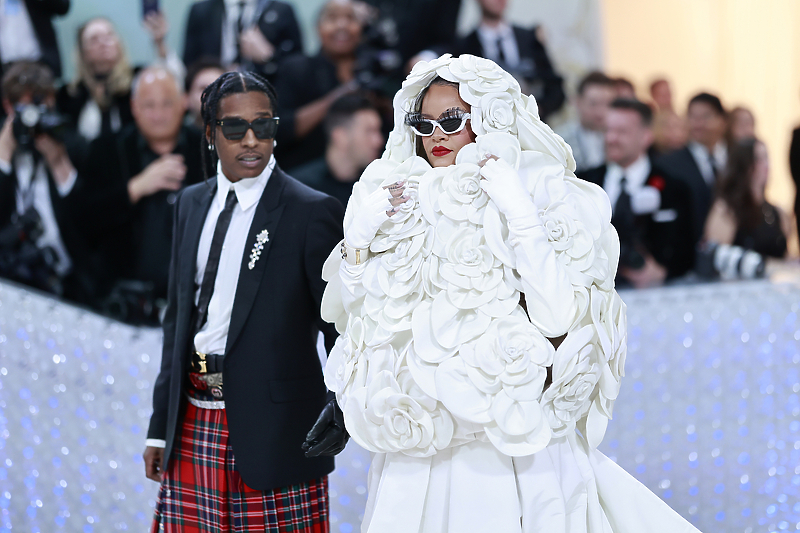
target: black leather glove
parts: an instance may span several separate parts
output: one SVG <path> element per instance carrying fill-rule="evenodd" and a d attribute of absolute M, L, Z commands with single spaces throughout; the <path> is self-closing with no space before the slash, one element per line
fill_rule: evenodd
<path fill-rule="evenodd" d="M 302 448 L 305 452 L 306 457 L 329 456 L 334 456 L 341 452 L 349 439 L 349 435 L 345 429 L 343 414 L 334 398 L 326 404 L 312 428 L 308 433 Z"/>

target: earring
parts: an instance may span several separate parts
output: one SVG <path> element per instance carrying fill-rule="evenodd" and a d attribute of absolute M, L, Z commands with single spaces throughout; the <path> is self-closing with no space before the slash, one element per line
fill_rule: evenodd
<path fill-rule="evenodd" d="M 214 145 L 211 143 L 208 144 L 208 149 L 209 151 L 213 151 L 214 149 Z"/>

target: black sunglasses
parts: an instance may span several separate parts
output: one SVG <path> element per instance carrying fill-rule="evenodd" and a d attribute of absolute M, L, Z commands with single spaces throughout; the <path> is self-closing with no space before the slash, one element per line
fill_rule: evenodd
<path fill-rule="evenodd" d="M 259 118 L 251 122 L 245 120 L 240 118 L 231 118 L 220 120 L 216 120 L 216 124 L 220 126 L 223 136 L 229 140 L 241 140 L 246 134 L 249 129 L 252 129 L 256 137 L 261 140 L 271 139 L 275 137 L 279 121 L 279 117 Z"/>

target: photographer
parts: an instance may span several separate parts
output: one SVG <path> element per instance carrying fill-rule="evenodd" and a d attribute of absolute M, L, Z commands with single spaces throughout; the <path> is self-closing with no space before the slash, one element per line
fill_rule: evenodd
<path fill-rule="evenodd" d="M 29 62 L 20 62 L 11 66 L 3 77 L 3 108 L 7 117 L 0 133 L 0 237 L 0 275 L 77 301 L 86 301 L 91 291 L 88 274 L 75 264 L 86 260 L 85 247 L 74 228 L 68 198 L 77 180 L 77 173 L 65 144 L 64 119 L 55 113 L 55 89 L 52 73 L 45 65 Z"/>
<path fill-rule="evenodd" d="M 170 259 L 173 209 L 179 189 L 204 180 L 200 152 L 202 135 L 196 128 L 182 125 L 187 102 L 182 87 L 171 72 L 163 67 L 150 67 L 140 72 L 132 83 L 131 109 L 135 122 L 114 135 L 100 137 L 92 143 L 80 190 L 76 191 L 77 217 L 82 232 L 91 239 L 91 245 L 102 255 L 103 275 L 97 278 L 104 296 L 104 311 L 118 319 L 142 323 L 157 323 L 159 300 L 166 299 L 168 268 Z"/>
<path fill-rule="evenodd" d="M 645 103 L 629 99 L 616 99 L 612 103 L 606 117 L 605 147 L 607 160 L 606 164 L 579 174 L 581 178 L 601 186 L 608 195 L 612 206 L 612 223 L 619 234 L 620 250 L 618 281 L 639 288 L 661 285 L 667 280 L 684 275 L 694 265 L 693 220 L 688 187 L 682 181 L 666 176 L 655 168 L 646 152 L 653 140 L 652 123 L 652 111 Z"/>

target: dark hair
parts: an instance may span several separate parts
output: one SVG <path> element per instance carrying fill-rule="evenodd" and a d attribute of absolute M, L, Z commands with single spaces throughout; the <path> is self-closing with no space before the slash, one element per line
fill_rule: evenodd
<path fill-rule="evenodd" d="M 222 66 L 218 60 L 211 56 L 203 56 L 187 67 L 185 79 L 185 92 L 188 93 L 195 79 L 203 70 L 210 69 L 216 69 L 224 72 L 226 69 Z"/>
<path fill-rule="evenodd" d="M 623 86 L 631 90 L 635 95 L 636 91 L 634 84 L 628 79 L 624 77 L 618 77 L 613 79 L 615 87 Z"/>
<path fill-rule="evenodd" d="M 408 114 L 412 113 L 416 114 L 420 113 L 423 101 L 430 87 L 435 86 L 447 86 L 455 88 L 457 92 L 459 89 L 459 84 L 456 82 L 449 81 L 437 75 L 418 95 L 414 102 L 412 111 Z M 415 152 L 417 156 L 421 157 L 430 163 L 425 152 L 421 137 L 416 136 L 415 143 Z"/>
<path fill-rule="evenodd" d="M 755 147 L 762 142 L 755 138 L 747 138 L 734 143 L 729 147 L 727 165 L 716 186 L 716 196 L 724 201 L 735 215 L 739 228 L 752 228 L 758 225 L 761 215 L 761 205 L 757 205 L 752 193 L 751 182 L 756 160 Z"/>
<path fill-rule="evenodd" d="M 233 94 L 251 92 L 259 92 L 266 95 L 269 99 L 273 114 L 277 112 L 277 96 L 273 87 L 265 78 L 258 74 L 250 71 L 244 72 L 226 72 L 209 85 L 203 92 L 201 98 L 201 115 L 204 123 L 201 150 L 203 167 L 206 179 L 208 178 L 207 169 L 216 165 L 216 150 L 206 150 L 206 144 L 205 131 L 210 128 L 211 134 L 210 145 L 216 145 L 216 124 L 219 101 L 224 98 Z"/>
<path fill-rule="evenodd" d="M 691 107 L 694 103 L 703 103 L 711 107 L 714 111 L 714 112 L 723 117 L 726 117 L 726 112 L 720 99 L 713 94 L 702 92 L 691 98 L 687 107 Z"/>
<path fill-rule="evenodd" d="M 348 125 L 352 122 L 354 115 L 360 111 L 370 110 L 377 112 L 377 107 L 369 97 L 364 93 L 352 93 L 343 96 L 335 100 L 330 107 L 326 115 L 323 123 L 326 136 L 329 138 L 332 131 L 337 128 Z"/>
<path fill-rule="evenodd" d="M 610 105 L 611 109 L 627 110 L 635 112 L 640 116 L 643 126 L 649 127 L 652 126 L 653 118 L 653 111 L 648 105 L 638 100 L 623 98 L 616 98 Z"/>
<path fill-rule="evenodd" d="M 614 80 L 605 74 L 599 71 L 592 71 L 582 78 L 579 83 L 577 89 L 577 94 L 582 96 L 589 85 L 599 85 L 614 88 L 615 82 Z"/>
<path fill-rule="evenodd" d="M 13 64 L 2 77 L 2 94 L 12 105 L 16 104 L 26 93 L 30 93 L 35 101 L 44 99 L 55 94 L 54 78 L 51 70 L 46 66 L 39 63 L 27 61 L 21 61 Z"/>

